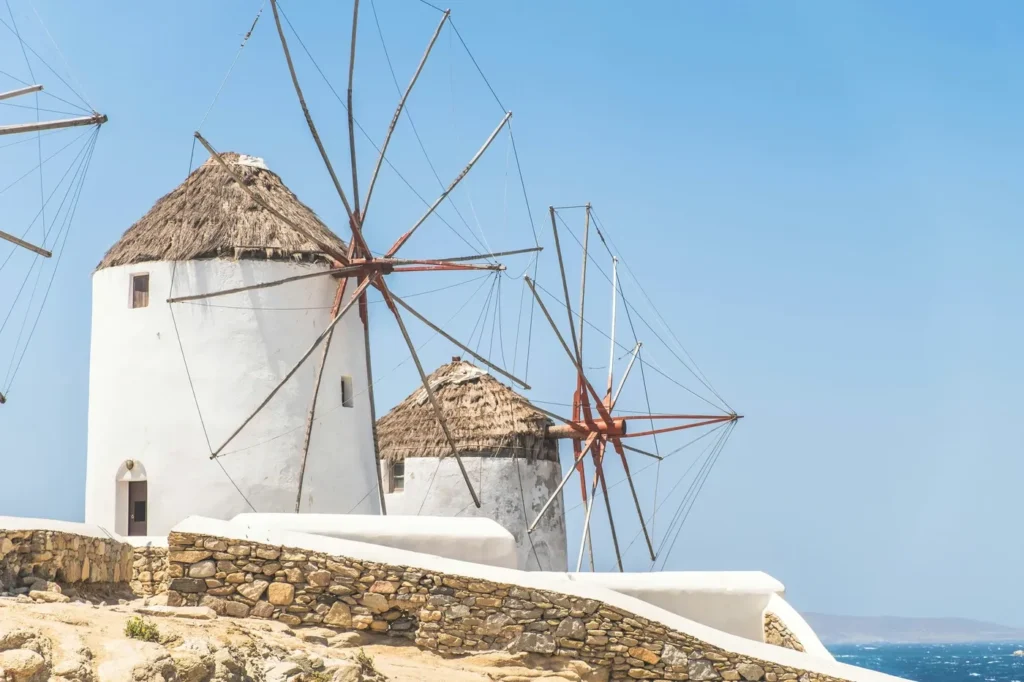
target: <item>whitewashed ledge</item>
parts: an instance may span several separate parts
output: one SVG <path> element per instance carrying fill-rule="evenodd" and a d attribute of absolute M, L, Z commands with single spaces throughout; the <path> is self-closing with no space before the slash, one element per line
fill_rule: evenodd
<path fill-rule="evenodd" d="M 517 565 L 516 539 L 508 530 L 489 518 L 382 515 L 268 513 L 243 513 L 234 517 L 231 522 L 252 528 L 262 528 L 307 533 L 432 554 L 475 563 L 515 569 Z"/>
<path fill-rule="evenodd" d="M 554 596 L 562 595 L 573 603 L 587 602 L 601 613 L 618 613 L 642 626 L 644 621 L 665 635 L 650 635 L 639 629 L 635 634 L 665 640 L 652 642 L 651 646 L 669 648 L 669 641 L 685 640 L 703 664 L 697 668 L 704 676 L 688 675 L 689 679 L 740 679 L 735 671 L 720 666 L 733 666 L 735 660 L 761 671 L 755 679 L 845 680 L 853 682 L 894 682 L 898 678 L 805 653 L 758 642 L 718 630 L 673 613 L 632 596 L 557 574 L 533 573 L 449 559 L 427 554 L 348 540 L 266 528 L 247 527 L 240 524 L 192 516 L 176 526 L 171 533 L 171 566 L 190 576 L 192 567 L 208 561 L 204 552 L 182 548 L 180 560 L 174 559 L 176 544 L 191 541 L 196 548 L 221 539 L 229 549 L 235 546 L 248 557 L 263 551 L 259 546 L 282 549 L 282 555 L 295 551 L 306 557 L 302 563 L 318 574 L 330 574 L 313 563 L 321 560 L 311 555 L 337 559 L 336 576 L 362 575 L 353 585 L 357 592 L 346 601 L 339 597 L 330 608 L 339 610 L 345 621 L 355 622 L 359 603 L 381 603 L 380 594 L 372 595 L 366 579 L 393 583 L 379 587 L 392 595 L 396 589 L 395 582 L 372 577 L 378 575 L 414 573 L 449 582 L 476 585 L 473 591 L 490 590 L 492 596 L 527 589 Z M 248 599 L 260 613 L 273 618 L 295 618 L 282 607 L 303 586 L 286 584 L 282 575 L 279 591 L 262 585 L 260 593 Z M 428 611 L 435 620 L 423 634 L 433 635 L 436 648 L 443 651 L 444 640 L 463 642 L 459 628 L 467 628 L 441 611 Z M 684 679 L 687 664 L 683 658 L 683 673 L 641 668 L 630 669 L 628 677 L 617 671 L 612 679 Z M 176 580 L 172 580 L 169 596 L 199 604 L 201 594 L 174 592 Z M 631 658 L 649 654 L 659 660 L 649 649 L 631 647 Z M 201 580 L 181 579 L 183 586 L 202 590 Z M 372 626 L 378 615 L 358 616 Z M 464 650 L 461 644 L 452 644 L 452 654 Z M 360 595 L 363 588 L 373 601 Z M 232 603 L 243 607 L 245 598 Z M 782 671 L 765 675 L 765 669 Z M 264 589 L 270 602 L 262 601 Z M 502 598 L 487 600 L 501 604 Z M 388 610 L 386 598 L 381 608 Z"/>

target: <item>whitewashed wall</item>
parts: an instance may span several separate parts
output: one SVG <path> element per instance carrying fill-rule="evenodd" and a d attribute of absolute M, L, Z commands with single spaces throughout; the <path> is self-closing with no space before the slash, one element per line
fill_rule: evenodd
<path fill-rule="evenodd" d="M 226 520 L 246 510 L 294 512 L 302 443 L 320 349 L 231 444 L 218 463 L 211 460 L 166 299 L 171 289 L 172 262 L 154 262 L 98 270 L 93 277 L 93 307 L 85 520 L 127 534 L 127 483 L 116 481 L 126 459 L 136 460 L 145 472 L 149 498 L 148 535 L 162 535 L 186 516 L 197 514 Z M 173 304 L 184 353 L 211 444 L 217 448 L 283 377 L 328 323 L 338 280 L 327 276 L 201 301 Z M 303 488 L 302 511 L 378 513 L 378 505 L 361 323 L 354 307 L 336 328 L 321 387 Z M 312 266 L 284 262 L 209 260 L 179 263 L 174 276 L 175 296 L 236 287 L 308 272 Z M 130 274 L 150 274 L 150 302 L 147 308 L 130 309 Z M 356 396 L 354 408 L 341 407 L 340 376 L 352 376 Z"/>
<path fill-rule="evenodd" d="M 482 503 L 481 509 L 475 508 L 455 458 L 409 458 L 405 460 L 405 490 L 384 496 L 388 515 L 475 516 L 494 519 L 515 537 L 520 570 L 566 571 L 567 554 L 564 507 L 560 496 L 533 533 L 528 535 L 527 529 L 544 503 L 555 490 L 562 476 L 560 463 L 498 457 L 464 457 L 463 461 Z"/>

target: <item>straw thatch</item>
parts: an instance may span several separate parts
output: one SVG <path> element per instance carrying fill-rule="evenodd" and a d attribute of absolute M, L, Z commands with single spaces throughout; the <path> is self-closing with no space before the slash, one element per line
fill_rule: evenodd
<path fill-rule="evenodd" d="M 245 258 L 271 260 L 296 260 L 308 262 L 329 262 L 322 248 L 257 204 L 222 166 L 211 157 L 187 178 L 185 182 L 160 199 L 149 212 L 128 229 L 120 240 L 110 248 L 97 269 L 149 261 L 178 261 L 215 258 Z M 343 251 L 344 243 L 258 159 L 229 152 L 222 155 L 244 182 L 277 211 L 324 243 Z"/>
<path fill-rule="evenodd" d="M 552 422 L 534 408 L 528 401 L 481 369 L 456 358 L 450 363 L 442 366 L 429 376 L 428 380 L 444 415 L 460 456 L 521 457 L 527 459 L 558 460 L 557 442 L 546 437 L 547 428 Z M 436 418 L 425 390 L 421 387 L 376 422 L 381 459 L 397 461 L 410 457 L 446 457 L 452 452 Z"/>

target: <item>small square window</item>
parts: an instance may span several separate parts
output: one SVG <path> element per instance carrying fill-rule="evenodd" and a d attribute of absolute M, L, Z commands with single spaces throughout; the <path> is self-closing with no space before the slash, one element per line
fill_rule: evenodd
<path fill-rule="evenodd" d="M 130 302 L 131 308 L 143 308 L 148 306 L 149 298 L 149 273 L 142 273 L 131 275 L 131 298 Z"/>
<path fill-rule="evenodd" d="M 138 523 L 143 523 L 147 521 L 146 517 L 147 505 L 146 501 L 135 501 L 133 506 L 132 521 Z"/>
<path fill-rule="evenodd" d="M 354 399 L 352 378 L 348 376 L 341 376 L 341 388 L 342 406 L 346 408 L 350 408 L 354 406 Z"/>
<path fill-rule="evenodd" d="M 402 492 L 404 489 L 404 480 L 405 476 L 404 465 L 404 461 L 400 461 L 398 462 L 394 462 L 390 465 L 389 474 L 389 492 L 393 493 L 398 492 Z"/>

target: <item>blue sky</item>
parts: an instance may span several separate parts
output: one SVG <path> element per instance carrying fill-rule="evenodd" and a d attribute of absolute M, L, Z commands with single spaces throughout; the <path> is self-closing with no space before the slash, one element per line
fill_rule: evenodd
<path fill-rule="evenodd" d="M 451 2 L 455 22 L 513 119 L 516 143 L 541 244 L 551 247 L 545 206 L 590 202 L 660 312 L 723 396 L 745 416 L 700 495 L 666 565 L 672 569 L 763 569 L 782 580 L 797 608 L 838 613 L 975 617 L 1024 626 L 1014 599 L 1022 560 L 1019 439 L 1012 410 L 1024 379 L 1019 191 L 1024 169 L 1021 80 L 1023 12 L 1014 2 L 992 2 L 969 8 L 957 3 L 648 3 L 479 3 Z M 67 251 L 8 404 L 0 408 L 0 466 L 17 484 L 0 493 L 0 513 L 79 519 L 83 507 L 91 272 L 108 246 L 159 197 L 184 179 L 197 126 L 217 147 L 259 155 L 332 225 L 343 225 L 340 208 L 295 104 L 268 7 L 209 115 L 203 119 L 260 1 L 178 4 L 174 12 L 150 3 L 113 2 L 99 8 L 47 1 L 36 5 L 90 101 L 112 118 L 100 136 Z M 451 32 L 444 31 L 409 105 L 440 177 L 452 178 L 502 116 Z M 502 135 L 454 201 L 495 250 L 533 242 L 507 137 Z M 339 93 L 344 90 L 349 11 L 328 3 L 283 3 L 302 39 Z M 397 97 L 369 8 L 363 6 L 355 110 L 371 137 L 381 139 Z M 398 80 L 404 86 L 439 16 L 416 0 L 377 0 L 377 10 Z M 374 325 L 379 408 L 386 411 L 416 385 L 393 324 L 377 313 Z M 393 175 L 384 174 L 368 225 L 371 246 L 382 250 L 418 216 L 423 207 Z M 293 40 L 297 65 L 324 139 L 341 168 L 347 151 L 343 111 Z M 565 401 L 572 374 L 550 331 L 537 326 L 530 356 L 535 400 Z M 428 200 L 439 190 L 405 121 L 393 141 L 391 160 Z M 431 220 L 408 248 L 409 255 L 456 255 L 468 250 L 441 223 Z M 12 0 L 15 16 L 46 61 L 66 73 L 26 1 Z M 477 288 L 472 284 L 416 299 L 439 322 Z M 503 343 L 512 342 L 521 282 L 503 282 Z M 1 26 L 0 68 L 27 80 L 25 62 Z M 693 406 L 669 385 L 652 380 L 652 400 L 660 412 Z M 590 307 L 595 325 L 607 325 L 605 282 L 595 275 Z M 466 339 L 480 311 L 483 293 L 451 327 Z M 659 485 L 663 495 L 689 464 L 689 460 L 664 464 Z M 541 283 L 555 292 L 557 271 L 550 247 L 541 260 Z M 425 364 L 435 367 L 454 352 L 435 339 L 424 350 Z M 608 348 L 594 334 L 587 353 L 601 378 Z M 621 487 L 613 498 L 627 538 L 634 536 Z M 435 280 L 407 279 L 394 285 L 405 294 L 434 288 Z M 685 370 L 644 338 L 670 375 L 686 378 Z M 364 184 L 372 166 L 372 151 L 362 140 L 357 147 Z M 598 563 L 610 568 L 610 547 L 599 530 Z M 570 513 L 570 551 L 575 554 L 579 510 Z M 637 477 L 648 505 L 654 469 Z M 642 410 L 643 393 L 632 387 L 623 400 Z M 578 250 L 573 250 L 569 278 L 578 278 Z M 579 214 L 564 216 L 578 231 Z"/>

